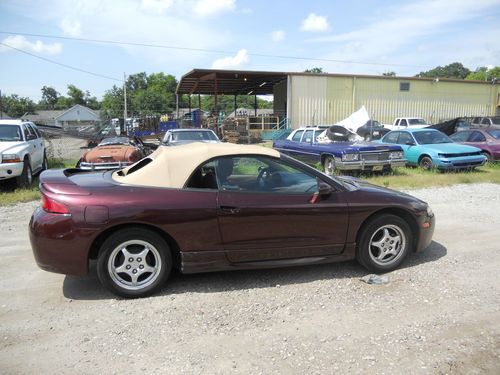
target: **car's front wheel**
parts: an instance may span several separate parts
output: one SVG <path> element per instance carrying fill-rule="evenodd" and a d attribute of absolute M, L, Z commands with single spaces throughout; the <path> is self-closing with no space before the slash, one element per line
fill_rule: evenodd
<path fill-rule="evenodd" d="M 335 161 L 333 157 L 331 156 L 326 156 L 323 161 L 323 165 L 325 174 L 329 176 L 333 176 L 335 173 Z"/>
<path fill-rule="evenodd" d="M 31 165 L 30 164 L 29 160 L 25 157 L 23 164 L 23 168 L 22 172 L 20 176 L 16 177 L 16 183 L 19 188 L 26 188 L 31 186 L 33 178 Z"/>
<path fill-rule="evenodd" d="M 131 298 L 144 297 L 153 293 L 167 280 L 172 268 L 172 256 L 167 242 L 159 235 L 152 231 L 140 228 L 130 228 L 115 232 L 106 239 L 100 249 L 97 265 L 98 277 L 102 284 L 112 292 L 122 297 Z"/>
<path fill-rule="evenodd" d="M 434 166 L 431 158 L 427 156 L 425 156 L 420 159 L 419 164 L 420 167 L 425 170 L 430 170 L 435 167 Z"/>
<path fill-rule="evenodd" d="M 404 260 L 412 247 L 413 239 L 411 230 L 407 222 L 398 216 L 390 214 L 383 214 L 375 217 L 364 225 L 360 234 L 356 256 L 359 263 L 372 272 L 388 272 L 397 268 Z"/>

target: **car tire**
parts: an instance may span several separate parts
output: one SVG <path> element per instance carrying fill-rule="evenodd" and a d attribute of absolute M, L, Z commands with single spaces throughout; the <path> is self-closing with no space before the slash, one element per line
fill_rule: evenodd
<path fill-rule="evenodd" d="M 31 186 L 33 178 L 31 165 L 29 161 L 26 157 L 24 160 L 22 172 L 20 176 L 16 177 L 16 183 L 19 188 L 27 188 Z"/>
<path fill-rule="evenodd" d="M 97 265 L 98 278 L 105 287 L 113 293 L 124 298 L 138 298 L 147 296 L 153 293 L 166 282 L 172 269 L 172 256 L 167 242 L 158 234 L 150 230 L 139 228 L 128 228 L 113 233 L 105 240 L 100 249 Z"/>
<path fill-rule="evenodd" d="M 491 162 L 493 161 L 492 157 L 490 153 L 485 151 L 486 152 L 482 152 L 482 156 L 483 154 L 486 158 L 486 162 Z"/>
<path fill-rule="evenodd" d="M 48 169 L 48 160 L 46 155 L 45 152 L 43 158 L 42 167 L 40 173 Z"/>
<path fill-rule="evenodd" d="M 405 259 L 412 248 L 413 240 L 412 232 L 407 222 L 398 216 L 390 214 L 383 214 L 373 218 L 363 226 L 359 235 L 359 240 L 356 252 L 356 258 L 360 264 L 372 272 L 379 273 L 389 272 L 397 268 Z"/>
<path fill-rule="evenodd" d="M 335 173 L 335 161 L 333 157 L 331 156 L 326 156 L 323 161 L 323 163 L 324 173 L 329 176 L 333 176 Z"/>
<path fill-rule="evenodd" d="M 419 166 L 424 170 L 430 170 L 434 168 L 434 165 L 431 158 L 427 156 L 423 156 L 419 161 Z"/>

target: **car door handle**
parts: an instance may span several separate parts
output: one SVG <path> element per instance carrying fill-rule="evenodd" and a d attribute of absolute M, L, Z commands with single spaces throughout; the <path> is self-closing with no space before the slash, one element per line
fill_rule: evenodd
<path fill-rule="evenodd" d="M 220 206 L 221 211 L 225 212 L 223 213 L 235 214 L 240 212 L 240 209 L 234 206 Z"/>

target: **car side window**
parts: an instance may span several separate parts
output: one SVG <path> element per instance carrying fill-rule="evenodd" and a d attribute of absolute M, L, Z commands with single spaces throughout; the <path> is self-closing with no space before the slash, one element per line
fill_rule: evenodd
<path fill-rule="evenodd" d="M 406 119 L 403 119 L 401 120 L 399 125 L 403 127 L 407 127 L 408 126 L 407 121 Z"/>
<path fill-rule="evenodd" d="M 414 141 L 412 137 L 409 133 L 405 132 L 400 132 L 400 134 L 397 143 L 403 145 L 409 144 L 407 143 L 409 142 L 414 143 Z"/>
<path fill-rule="evenodd" d="M 489 125 L 490 123 L 488 118 L 483 118 L 481 122 L 481 124 L 485 125 Z"/>
<path fill-rule="evenodd" d="M 300 142 L 301 137 L 304 131 L 302 130 L 297 131 L 294 135 L 293 134 L 292 141 L 299 142 Z"/>
<path fill-rule="evenodd" d="M 387 134 L 388 135 L 384 137 L 383 142 L 386 143 L 397 143 L 398 135 L 399 137 L 399 132 L 391 132 Z"/>
<path fill-rule="evenodd" d="M 484 135 L 477 131 L 473 132 L 472 132 L 468 140 L 470 142 L 484 142 L 486 141 L 486 137 L 485 139 Z"/>
<path fill-rule="evenodd" d="M 303 135 L 302 138 L 301 142 L 310 143 L 314 140 L 313 139 L 314 131 L 312 130 L 306 130 Z"/>
<path fill-rule="evenodd" d="M 26 141 L 30 140 L 31 137 L 29 136 L 33 136 L 33 133 L 31 129 L 25 124 L 22 125 L 24 136 L 24 138 Z"/>
<path fill-rule="evenodd" d="M 37 138 L 39 138 L 39 135 L 34 126 L 35 125 L 29 124 L 27 124 L 27 126 L 31 133 L 32 134 Z"/>

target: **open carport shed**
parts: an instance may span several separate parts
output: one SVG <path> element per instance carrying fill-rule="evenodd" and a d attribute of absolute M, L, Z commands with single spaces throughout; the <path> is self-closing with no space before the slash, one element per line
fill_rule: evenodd
<path fill-rule="evenodd" d="M 275 85 L 287 80 L 287 73 L 281 72 L 251 71 L 222 70 L 206 69 L 194 69 L 181 77 L 176 92 L 179 95 L 184 94 L 189 95 L 190 105 L 191 108 L 191 96 L 198 94 L 198 107 L 200 107 L 200 99 L 199 95 L 214 95 L 215 99 L 215 106 L 217 109 L 217 97 L 220 95 L 234 95 L 235 99 L 235 112 L 236 110 L 236 97 L 240 95 L 254 95 L 256 100 L 257 95 L 269 95 L 274 94 Z"/>

